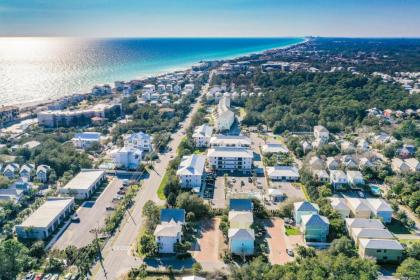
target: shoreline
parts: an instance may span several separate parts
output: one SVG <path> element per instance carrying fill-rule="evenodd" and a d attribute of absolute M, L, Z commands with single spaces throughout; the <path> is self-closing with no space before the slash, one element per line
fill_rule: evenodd
<path fill-rule="evenodd" d="M 175 67 L 167 70 L 163 70 L 149 75 L 144 75 L 135 77 L 130 80 L 144 80 L 150 78 L 158 77 L 169 74 L 179 72 L 184 72 L 189 70 L 196 63 L 204 61 L 212 62 L 213 61 L 218 61 L 224 63 L 228 61 L 242 59 L 248 57 L 252 55 L 260 55 L 269 52 L 273 51 L 286 49 L 298 46 L 299 45 L 305 44 L 311 40 L 308 38 L 300 38 L 298 39 L 304 39 L 300 42 L 295 43 L 280 47 L 275 47 L 259 51 L 253 51 L 242 54 L 228 56 L 221 59 L 202 60 L 191 63 L 189 63 L 183 67 Z M 50 105 L 66 97 L 72 96 L 74 94 L 65 94 L 59 98 L 43 100 L 23 102 L 0 105 L 0 106 L 13 106 L 18 107 L 20 112 L 25 112 L 33 110 L 39 107 Z M 91 94 L 89 93 L 90 92 L 81 93 L 79 94 L 87 95 Z M 111 84 L 114 82 L 107 82 L 104 84 Z"/>

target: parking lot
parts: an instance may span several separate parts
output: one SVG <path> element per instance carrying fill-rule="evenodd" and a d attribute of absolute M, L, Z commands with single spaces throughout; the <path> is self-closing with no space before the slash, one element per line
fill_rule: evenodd
<path fill-rule="evenodd" d="M 269 220 L 265 223 L 267 233 L 266 237 L 269 248 L 269 259 L 272 264 L 284 264 L 288 262 L 293 260 L 293 258 L 287 254 L 286 250 L 287 248 L 287 244 L 286 240 L 287 236 L 285 235 L 284 222 L 282 219 L 277 218 Z"/>
<path fill-rule="evenodd" d="M 270 184 L 270 188 L 277 189 L 278 189 L 285 195 L 285 199 L 281 201 L 275 203 L 271 202 L 268 203 L 267 207 L 270 209 L 274 209 L 278 208 L 278 206 L 286 202 L 291 200 L 296 201 L 301 201 L 306 199 L 304 194 L 301 188 L 296 186 L 293 186 L 292 183 L 288 182 L 275 182 L 271 181 Z"/>
<path fill-rule="evenodd" d="M 105 208 L 114 206 L 113 200 L 117 195 L 118 192 L 123 185 L 123 181 L 114 178 L 108 185 L 95 201 L 86 201 L 80 206 L 77 212 L 80 221 L 71 223 L 61 236 L 60 236 L 52 248 L 57 249 L 64 249 L 68 246 L 73 245 L 79 248 L 87 245 L 95 238 L 95 234 L 92 230 L 101 228 L 105 223 L 105 218 L 111 213 Z"/>

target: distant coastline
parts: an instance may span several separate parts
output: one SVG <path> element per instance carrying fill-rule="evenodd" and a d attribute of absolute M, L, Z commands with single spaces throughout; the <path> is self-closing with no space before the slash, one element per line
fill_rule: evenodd
<path fill-rule="evenodd" d="M 190 68 L 192 65 L 201 61 L 225 61 L 242 58 L 254 54 L 260 54 L 269 51 L 287 48 L 306 43 L 309 40 L 306 38 L 279 38 L 279 40 L 289 40 L 291 41 L 281 44 L 274 43 L 266 46 L 246 48 L 235 51 L 229 51 L 210 54 L 205 54 L 203 59 L 190 59 L 186 58 L 187 62 L 183 63 L 176 63 L 176 65 L 166 67 L 162 66 L 160 70 L 150 70 L 150 73 L 142 73 L 138 71 L 140 74 L 136 76 L 132 76 L 130 79 L 126 79 L 126 81 L 138 79 L 139 80 L 149 77 L 154 77 L 169 73 L 180 71 L 184 71 Z M 38 99 L 27 101 L 16 100 L 15 102 L 8 102 L 0 105 L 12 105 L 17 106 L 22 110 L 24 110 L 38 106 L 44 106 L 53 103 L 58 99 L 74 94 L 69 91 L 58 96 L 42 100 Z M 100 81 L 103 83 L 108 83 L 113 85 L 113 81 Z M 96 84 L 94 83 L 90 85 L 92 87 Z M 85 91 L 81 93 L 86 93 L 89 91 Z"/>

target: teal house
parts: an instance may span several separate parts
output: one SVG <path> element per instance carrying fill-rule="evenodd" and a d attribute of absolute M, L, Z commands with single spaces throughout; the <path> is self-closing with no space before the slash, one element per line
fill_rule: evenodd
<path fill-rule="evenodd" d="M 311 203 L 307 201 L 300 201 L 302 202 L 298 202 L 294 203 L 294 218 L 297 225 L 300 225 L 301 223 L 301 217 L 304 215 L 318 214 L 319 210 L 319 208 L 317 204 Z"/>
<path fill-rule="evenodd" d="M 232 254 L 234 254 L 242 256 L 253 255 L 254 253 L 254 248 L 255 234 L 253 229 L 229 229 L 228 235 L 229 237 L 229 247 Z"/>
<path fill-rule="evenodd" d="M 326 217 L 315 214 L 309 215 L 303 215 L 301 218 L 301 231 L 303 232 L 305 240 L 309 242 L 326 242 L 329 231 L 329 221 Z"/>

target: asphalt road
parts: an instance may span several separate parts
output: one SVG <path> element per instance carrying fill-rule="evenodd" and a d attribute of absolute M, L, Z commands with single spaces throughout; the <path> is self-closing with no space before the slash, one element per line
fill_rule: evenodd
<path fill-rule="evenodd" d="M 182 127 L 176 133 L 172 134 L 172 140 L 168 146 L 172 148 L 172 152 L 159 155 L 160 162 L 154 164 L 154 171 L 151 171 L 149 177 L 143 180 L 140 190 L 136 197 L 135 203 L 123 221 L 119 229 L 106 245 L 102 252 L 104 258 L 102 267 L 98 264 L 92 269 L 93 279 L 118 279 L 118 277 L 126 273 L 132 268 L 139 266 L 142 262 L 141 259 L 134 257 L 132 252 L 136 247 L 137 237 L 143 223 L 142 210 L 145 203 L 149 200 L 151 200 L 159 204 L 165 203 L 159 199 L 157 195 L 157 191 L 163 176 L 168 166 L 169 162 L 174 155 L 183 137 L 186 130 L 190 124 L 192 117 L 199 107 L 199 102 L 196 102 L 190 114 L 184 122 Z M 198 101 L 205 92 L 204 90 L 201 96 L 197 99 Z"/>
<path fill-rule="evenodd" d="M 73 245 L 79 248 L 86 246 L 94 240 L 94 233 L 90 231 L 92 230 L 100 228 L 105 224 L 105 219 L 108 214 L 106 210 L 106 206 L 113 206 L 112 201 L 113 198 L 117 193 L 120 187 L 122 187 L 122 181 L 115 178 L 108 185 L 94 203 L 92 207 L 86 207 L 82 206 L 78 209 L 77 213 L 80 219 L 80 223 L 71 223 L 54 245 L 52 249 L 65 249 L 68 245 Z"/>

